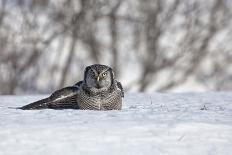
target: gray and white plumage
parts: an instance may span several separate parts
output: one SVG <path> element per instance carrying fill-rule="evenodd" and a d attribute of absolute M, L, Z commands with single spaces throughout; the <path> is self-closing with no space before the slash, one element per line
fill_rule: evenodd
<path fill-rule="evenodd" d="M 47 98 L 40 100 L 24 106 L 20 108 L 24 110 L 43 109 L 49 108 L 52 109 L 70 109 L 93 110 L 120 110 L 122 107 L 122 97 L 124 97 L 124 92 L 121 83 L 115 80 L 113 70 L 109 67 L 105 65 L 96 64 L 86 67 L 84 74 L 84 80 L 76 83 L 75 85 L 68 87 L 55 91 L 52 95 Z"/>

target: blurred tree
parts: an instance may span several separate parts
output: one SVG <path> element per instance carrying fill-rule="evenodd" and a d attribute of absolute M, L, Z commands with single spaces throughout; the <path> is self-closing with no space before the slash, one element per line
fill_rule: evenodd
<path fill-rule="evenodd" d="M 167 91 L 185 83 L 192 78 L 207 90 L 232 90 L 232 84 L 231 80 L 232 74 L 231 66 L 232 54 L 232 47 L 230 43 L 232 30 L 231 26 L 232 16 L 232 3 L 227 0 L 211 0 L 207 1 L 193 0 L 186 1 L 174 0 L 146 0 L 142 1 L 136 0 L 117 1 L 103 0 L 98 1 L 94 0 L 14 0 L 10 1 L 4 0 L 0 0 L 0 86 L 1 84 L 0 94 L 33 93 L 46 93 L 54 89 L 60 88 L 74 83 L 82 78 L 83 68 L 87 65 L 94 63 L 102 63 L 110 65 L 113 67 L 118 77 L 127 79 L 124 85 L 128 90 L 146 91 L 150 90 Z M 138 70 L 134 77 L 125 78 L 126 73 L 132 73 Z"/>

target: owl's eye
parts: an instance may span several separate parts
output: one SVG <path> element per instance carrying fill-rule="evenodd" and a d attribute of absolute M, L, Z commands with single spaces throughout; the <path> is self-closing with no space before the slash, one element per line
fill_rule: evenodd
<path fill-rule="evenodd" d="M 107 74 L 108 73 L 103 73 L 102 75 L 104 78 Z"/>

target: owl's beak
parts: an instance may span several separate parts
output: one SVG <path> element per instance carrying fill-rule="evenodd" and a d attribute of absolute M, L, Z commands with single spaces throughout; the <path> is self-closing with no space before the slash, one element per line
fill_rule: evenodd
<path fill-rule="evenodd" d="M 101 88 L 100 83 L 100 77 L 98 75 L 96 81 L 97 79 L 96 84 L 96 86 L 98 89 Z"/>
<path fill-rule="evenodd" d="M 97 82 L 101 81 L 100 80 L 100 77 L 98 75 L 97 77 Z"/>

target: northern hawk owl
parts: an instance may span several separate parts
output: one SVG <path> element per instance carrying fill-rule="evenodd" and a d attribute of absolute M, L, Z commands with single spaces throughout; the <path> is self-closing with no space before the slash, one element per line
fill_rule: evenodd
<path fill-rule="evenodd" d="M 47 98 L 40 100 L 24 106 L 20 108 L 24 110 L 43 109 L 49 108 L 50 109 L 70 109 L 93 110 L 120 110 L 122 106 L 122 97 L 124 97 L 124 93 L 123 88 L 120 82 L 119 82 L 114 78 L 114 74 L 112 68 L 108 67 L 109 66 L 98 64 L 94 64 L 96 65 L 87 66 L 84 72 L 84 80 L 78 82 L 74 85 L 55 91 L 52 95 Z"/>

